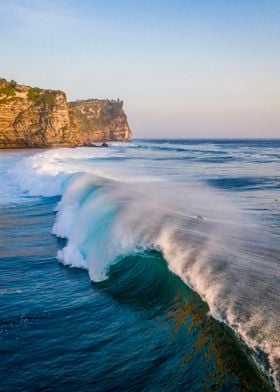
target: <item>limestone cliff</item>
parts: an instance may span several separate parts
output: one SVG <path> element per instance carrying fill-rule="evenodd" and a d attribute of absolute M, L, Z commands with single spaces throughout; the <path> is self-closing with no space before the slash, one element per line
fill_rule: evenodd
<path fill-rule="evenodd" d="M 70 124 L 72 129 L 76 130 L 77 134 L 82 136 L 81 143 L 95 141 L 126 141 L 130 139 L 131 135 L 131 131 L 128 125 L 126 115 L 123 110 L 123 101 L 107 100 L 90 99 L 79 101 L 69 103 Z"/>
<path fill-rule="evenodd" d="M 67 104 L 65 92 L 49 90 L 20 85 L 13 81 L 8 82 L 4 79 L 0 79 L 0 148 L 52 147 L 65 146 L 71 147 L 91 142 L 115 140 L 125 141 L 129 139 L 131 134 L 123 108 L 123 103 L 119 101 L 99 100 L 78 101 Z"/>
<path fill-rule="evenodd" d="M 61 91 L 45 90 L 37 88 L 32 88 L 27 86 L 17 85 L 14 81 L 8 82 L 2 79 L 0 82 L 0 148 L 43 147 L 68 145 L 72 133 L 69 126 L 69 116 L 67 103 L 65 94 Z"/>

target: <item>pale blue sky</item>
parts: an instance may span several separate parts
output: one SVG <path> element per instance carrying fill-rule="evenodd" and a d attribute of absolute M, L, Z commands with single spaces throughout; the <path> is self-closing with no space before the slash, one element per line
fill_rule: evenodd
<path fill-rule="evenodd" d="M 274 0 L 129 0 L 0 0 L 0 76 L 36 86 L 65 90 L 69 99 L 88 98 L 123 98 L 129 121 L 136 137 L 280 137 L 280 0 Z"/>

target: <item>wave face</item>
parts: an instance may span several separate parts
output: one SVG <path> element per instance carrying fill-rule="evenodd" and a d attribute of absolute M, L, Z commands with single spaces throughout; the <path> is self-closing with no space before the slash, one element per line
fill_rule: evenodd
<path fill-rule="evenodd" d="M 267 357 L 277 385 L 280 373 L 279 316 L 280 312 L 279 295 L 280 274 L 279 237 L 279 217 L 277 193 L 279 189 L 279 179 L 275 171 L 279 150 L 270 142 L 238 142 L 200 142 L 166 141 L 136 142 L 132 144 L 115 144 L 112 148 L 97 151 L 92 149 L 56 150 L 40 153 L 22 161 L 11 173 L 18 183 L 32 195 L 50 196 L 63 195 L 56 208 L 57 214 L 52 233 L 58 237 L 67 239 L 67 244 L 57 253 L 57 259 L 65 265 L 87 269 L 92 280 L 98 283 L 106 280 L 111 266 L 131 254 L 137 254 L 147 250 L 156 250 L 162 252 L 170 271 L 178 276 L 207 302 L 212 316 L 230 325 L 255 352 L 257 360 Z"/>

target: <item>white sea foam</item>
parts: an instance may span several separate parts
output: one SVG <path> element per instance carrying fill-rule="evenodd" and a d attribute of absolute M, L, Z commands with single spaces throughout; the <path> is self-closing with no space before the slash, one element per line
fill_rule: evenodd
<path fill-rule="evenodd" d="M 226 322 L 234 328 L 252 348 L 260 349 L 267 353 L 274 370 L 274 376 L 279 379 L 279 364 L 280 353 L 278 320 L 279 306 L 277 299 L 277 287 L 271 286 L 271 281 L 279 277 L 279 255 L 268 247 L 269 239 L 264 233 L 260 233 L 255 224 L 226 198 L 219 193 L 208 187 L 189 182 L 183 185 L 171 180 L 155 181 L 157 177 L 155 172 L 145 177 L 140 174 L 138 180 L 127 170 L 119 172 L 113 167 L 91 162 L 91 158 L 117 157 L 121 153 L 116 145 L 115 150 L 68 149 L 48 151 L 28 158 L 14 169 L 13 174 L 22 188 L 28 191 L 30 195 L 41 195 L 46 196 L 63 195 L 57 207 L 57 215 L 52 234 L 67 239 L 67 245 L 56 255 L 59 261 L 69 266 L 88 269 L 90 278 L 95 281 L 106 279 L 110 265 L 125 255 L 145 249 L 157 249 L 161 251 L 168 263 L 169 269 L 200 294 L 209 305 L 211 314 L 215 317 Z"/>
<path fill-rule="evenodd" d="M 254 225 L 244 219 L 236 209 L 225 201 L 223 197 L 209 189 L 193 185 L 192 189 L 178 184 L 127 184 L 94 178 L 87 174 L 80 174 L 67 185 L 61 201 L 53 233 L 68 238 L 67 246 L 59 253 L 58 258 L 67 265 L 87 267 L 92 281 L 100 281 L 106 278 L 109 266 L 121 256 L 145 249 L 157 249 L 161 251 L 168 263 L 169 269 L 195 290 L 209 305 L 211 314 L 219 320 L 223 320 L 233 327 L 246 341 L 253 348 L 260 349 L 269 354 L 270 362 L 275 365 L 280 357 L 279 346 L 279 333 L 275 313 L 277 305 L 273 293 L 268 293 L 269 288 L 268 276 L 273 277 L 277 270 L 262 240 L 258 240 L 258 248 L 254 249 L 255 244 L 252 240 Z M 258 271 L 264 274 L 265 279 L 257 275 Z M 73 223 L 69 225 L 69 212 Z M 257 253 L 263 252 L 262 257 Z"/>

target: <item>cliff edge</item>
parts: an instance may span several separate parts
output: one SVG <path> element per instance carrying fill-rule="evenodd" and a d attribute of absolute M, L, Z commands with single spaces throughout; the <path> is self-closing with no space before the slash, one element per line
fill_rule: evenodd
<path fill-rule="evenodd" d="M 63 91 L 34 88 L 18 84 L 13 80 L 9 82 L 4 79 L 0 79 L 0 148 L 27 148 L 36 147 L 40 148 L 55 147 L 72 147 L 92 142 L 109 141 L 126 141 L 130 139 L 131 133 L 123 107 L 123 101 L 92 99 L 67 103 L 66 95 Z"/>
<path fill-rule="evenodd" d="M 123 109 L 123 101 L 90 99 L 88 100 L 84 100 L 72 102 L 69 103 L 69 107 L 70 123 L 71 129 L 75 130 L 79 135 L 83 135 L 82 142 L 87 143 L 93 141 L 126 141 L 130 139 L 131 135 L 131 131 L 128 124 L 126 115 Z"/>

